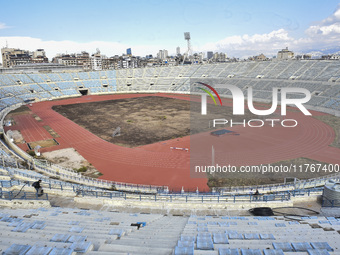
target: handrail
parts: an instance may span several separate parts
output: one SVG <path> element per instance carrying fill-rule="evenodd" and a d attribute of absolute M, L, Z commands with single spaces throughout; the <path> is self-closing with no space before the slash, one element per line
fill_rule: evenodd
<path fill-rule="evenodd" d="M 78 185 L 47 179 L 51 183 L 43 183 L 43 188 L 56 189 L 63 191 L 69 185 L 76 196 L 101 198 L 105 199 L 115 199 L 147 201 L 163 201 L 172 202 L 179 201 L 183 202 L 216 203 L 230 202 L 234 203 L 239 202 L 259 202 L 282 201 L 289 201 L 292 197 L 305 196 L 310 196 L 314 194 L 321 194 L 324 188 L 305 189 L 289 191 L 289 190 L 277 192 L 270 194 L 262 194 L 258 195 L 248 194 L 230 194 L 222 195 L 217 193 L 199 194 L 200 193 L 176 194 L 154 194 L 132 193 L 128 193 L 113 191 L 106 191 L 98 189 L 91 189 L 92 187 Z M 16 186 L 24 184 L 18 180 L 12 180 L 10 181 L 0 181 L 1 187 Z M 12 169 L 14 173 L 27 177 L 37 177 Z M 27 183 L 30 187 L 30 182 Z"/>
<path fill-rule="evenodd" d="M 324 196 L 323 195 L 322 206 L 323 207 L 338 208 L 340 208 L 340 202 L 339 198 L 338 200 L 334 199 L 336 200 L 331 200 L 327 198 Z"/>
<path fill-rule="evenodd" d="M 41 195 L 37 195 L 39 194 L 35 192 L 20 192 L 16 194 L 12 191 L 4 191 L 0 190 L 0 195 L 1 199 L 7 200 L 11 200 L 10 201 L 15 199 L 16 200 L 48 200 L 48 194 L 45 193 Z"/>

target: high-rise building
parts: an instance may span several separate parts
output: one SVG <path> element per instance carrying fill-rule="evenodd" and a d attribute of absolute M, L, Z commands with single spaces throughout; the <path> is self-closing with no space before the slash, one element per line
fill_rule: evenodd
<path fill-rule="evenodd" d="M 226 60 L 226 54 L 224 53 L 220 53 L 219 56 L 218 60 L 219 58 L 219 62 L 225 62 Z"/>
<path fill-rule="evenodd" d="M 163 50 L 159 50 L 159 53 L 157 54 L 157 58 L 160 59 L 164 60 L 165 59 L 168 57 L 168 51 L 164 49 Z"/>
<path fill-rule="evenodd" d="M 222 53 L 215 52 L 212 57 L 212 61 L 215 62 L 225 62 L 227 57 L 227 55 L 226 54 L 221 52 Z"/>
<path fill-rule="evenodd" d="M 180 55 L 180 47 L 177 47 L 176 50 L 176 54 L 177 56 Z"/>
<path fill-rule="evenodd" d="M 131 48 L 129 48 L 126 50 L 126 54 L 129 56 L 132 56 L 132 53 Z"/>
<path fill-rule="evenodd" d="M 3 66 L 5 68 L 21 65 L 33 63 L 48 63 L 48 59 L 45 55 L 45 51 L 42 49 L 38 49 L 37 51 L 31 52 L 24 50 L 6 47 L 1 49 L 1 51 Z"/>
<path fill-rule="evenodd" d="M 47 59 L 46 54 L 44 50 L 45 49 L 37 49 L 37 50 L 33 52 L 32 57 L 32 63 L 48 63 L 48 57 Z"/>
<path fill-rule="evenodd" d="M 100 55 L 102 54 L 100 52 L 98 48 L 97 51 L 94 55 L 93 53 L 90 58 L 91 70 L 100 70 L 104 69 L 102 67 L 103 58 L 104 59 L 108 58 L 104 55 Z"/>
<path fill-rule="evenodd" d="M 54 63 L 63 64 L 61 65 L 70 66 L 75 66 L 77 65 L 77 61 L 76 54 L 59 54 L 53 58 L 52 61 Z"/>
<path fill-rule="evenodd" d="M 18 49 L 10 48 L 2 48 L 1 51 L 3 67 L 6 68 L 12 67 L 13 66 L 31 63 L 31 57 L 28 51 Z"/>
<path fill-rule="evenodd" d="M 208 60 L 212 58 L 213 58 L 213 52 L 212 51 L 208 51 L 207 54 L 207 58 Z"/>
<path fill-rule="evenodd" d="M 68 54 L 59 54 L 55 56 L 52 60 L 53 63 L 64 64 L 62 65 L 69 66 L 80 66 L 85 70 L 90 70 L 94 63 L 93 64 L 93 60 L 91 64 L 90 54 L 84 51 L 80 53 L 82 54 L 74 54 L 76 53 Z"/>

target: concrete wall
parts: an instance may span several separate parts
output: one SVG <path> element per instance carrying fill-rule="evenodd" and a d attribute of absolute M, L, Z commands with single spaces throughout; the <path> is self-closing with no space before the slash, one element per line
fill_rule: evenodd
<path fill-rule="evenodd" d="M 182 202 L 144 201 L 134 200 L 114 199 L 110 199 L 94 198 L 90 199 L 87 197 L 75 197 L 74 200 L 76 203 L 85 204 L 89 204 L 95 206 L 107 206 L 117 208 L 127 208 L 144 209 L 146 208 L 158 210 L 167 211 L 167 212 L 177 210 L 185 212 L 209 211 L 214 210 L 220 210 L 224 211 L 233 210 L 246 210 L 257 207 L 279 207 L 292 206 L 294 201 L 290 201 L 260 202 L 240 202 L 236 203 L 230 202 L 213 203 L 207 202 L 201 203 L 197 202 L 197 203 L 190 202 L 186 203 L 182 201 Z"/>

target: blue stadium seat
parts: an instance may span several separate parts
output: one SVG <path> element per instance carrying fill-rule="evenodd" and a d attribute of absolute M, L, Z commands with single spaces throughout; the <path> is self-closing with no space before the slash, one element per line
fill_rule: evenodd
<path fill-rule="evenodd" d="M 221 248 L 218 249 L 219 255 L 239 255 L 239 250 L 237 249 Z"/>
<path fill-rule="evenodd" d="M 69 248 L 53 248 L 49 255 L 72 255 L 73 252 L 74 254 L 74 250 Z"/>
<path fill-rule="evenodd" d="M 264 255 L 284 255 L 283 251 L 280 249 L 264 249 L 263 251 Z"/>
<path fill-rule="evenodd" d="M 48 255 L 52 249 L 52 247 L 47 247 L 37 246 L 35 245 L 31 247 L 31 249 L 24 255 Z"/>
<path fill-rule="evenodd" d="M 262 255 L 262 253 L 260 249 L 241 249 L 241 255 Z"/>
<path fill-rule="evenodd" d="M 284 252 L 293 252 L 294 250 L 290 243 L 286 242 L 283 242 L 279 243 L 272 243 L 272 244 L 274 248 L 275 249 L 279 249 L 283 251 Z"/>
<path fill-rule="evenodd" d="M 244 233 L 246 234 L 242 234 L 244 235 L 244 239 L 249 240 L 256 240 L 260 239 L 259 236 L 259 234 L 255 233 Z"/>
<path fill-rule="evenodd" d="M 191 236 L 181 235 L 181 239 L 179 240 L 183 241 L 187 241 L 194 242 L 196 241 L 196 237 L 195 236 Z"/>
<path fill-rule="evenodd" d="M 124 236 L 124 230 L 122 229 L 112 229 L 109 231 L 109 235 L 118 235 L 116 236 L 121 237 L 123 234 Z"/>
<path fill-rule="evenodd" d="M 229 233 L 228 235 L 229 239 L 233 239 L 240 240 L 244 239 L 242 234 L 236 233 Z"/>
<path fill-rule="evenodd" d="M 224 233 L 214 233 L 213 236 L 213 242 L 216 244 L 227 244 L 229 243 L 227 235 Z"/>
<path fill-rule="evenodd" d="M 69 230 L 69 232 L 77 233 L 81 233 L 84 229 L 84 227 L 80 227 L 74 226 L 75 227 L 71 227 Z"/>
<path fill-rule="evenodd" d="M 3 255 L 14 255 L 12 254 L 19 255 L 23 255 L 27 253 L 27 251 L 32 247 L 29 245 L 24 245 L 16 244 L 12 244 L 10 247 L 3 252 Z"/>
<path fill-rule="evenodd" d="M 211 238 L 199 238 L 198 236 L 197 241 L 197 249 L 200 250 L 213 250 L 214 248 L 213 242 Z"/>
<path fill-rule="evenodd" d="M 315 249 L 320 249 L 320 250 L 324 249 L 328 251 L 334 251 L 334 249 L 326 242 L 312 242 L 310 243 L 314 250 Z"/>
<path fill-rule="evenodd" d="M 330 254 L 327 250 L 323 249 L 319 250 L 321 249 L 308 249 L 307 251 L 309 255 L 330 255 Z"/>
<path fill-rule="evenodd" d="M 273 234 L 264 234 L 260 233 L 260 238 L 263 240 L 275 240 L 275 236 L 274 238 Z"/>
<path fill-rule="evenodd" d="M 304 252 L 308 250 L 308 249 L 312 249 L 311 245 L 309 243 L 305 242 L 294 242 L 292 243 L 291 243 L 295 251 L 300 252 Z"/>
<path fill-rule="evenodd" d="M 71 247 L 69 248 L 74 250 L 74 252 L 81 253 L 86 253 L 92 244 L 91 242 L 87 242 L 84 241 L 80 242 L 76 242 L 72 243 Z"/>
<path fill-rule="evenodd" d="M 84 236 L 72 235 L 68 240 L 67 242 L 72 243 L 78 242 L 77 243 L 85 242 L 87 238 L 87 236 Z"/>
<path fill-rule="evenodd" d="M 194 247 L 180 247 L 176 246 L 175 248 L 174 255 L 194 255 Z"/>
<path fill-rule="evenodd" d="M 66 234 L 56 234 L 49 240 L 52 242 L 61 242 L 66 243 L 67 241 L 71 236 L 72 235 Z"/>
<path fill-rule="evenodd" d="M 285 223 L 275 223 L 275 226 L 278 227 L 286 227 Z"/>

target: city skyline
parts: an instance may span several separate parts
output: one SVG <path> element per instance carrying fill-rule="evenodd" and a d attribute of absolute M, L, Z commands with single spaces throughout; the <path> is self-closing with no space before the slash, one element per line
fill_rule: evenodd
<path fill-rule="evenodd" d="M 269 57 L 276 55 L 277 51 L 288 46 L 292 50 L 298 53 L 305 50 L 315 51 L 327 48 L 337 48 L 340 42 L 340 6 L 339 1 L 332 0 L 326 1 L 252 1 L 248 0 L 242 1 L 174 1 L 168 2 L 148 0 L 140 1 L 76 1 L 68 2 L 63 0 L 57 2 L 35 1 L 0 1 L 2 12 L 0 19 L 0 48 L 5 47 L 7 42 L 9 47 L 25 49 L 32 51 L 41 48 L 45 49 L 47 56 L 50 60 L 58 53 L 79 53 L 83 50 L 93 54 L 97 48 L 108 57 L 125 53 L 127 48 L 131 48 L 133 55 L 140 56 L 151 54 L 155 56 L 159 50 L 166 49 L 170 55 L 176 55 L 176 47 L 180 47 L 183 54 L 186 50 L 186 42 L 182 33 L 187 32 L 191 33 L 193 52 L 205 52 L 210 51 L 227 53 L 228 57 L 234 57 L 245 58 L 263 53 Z"/>

